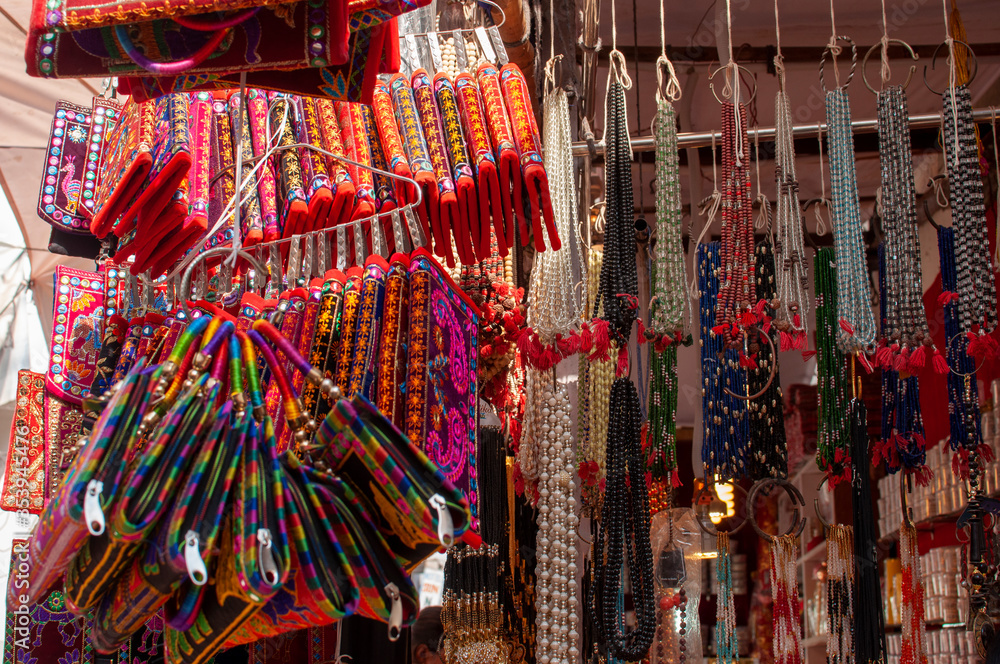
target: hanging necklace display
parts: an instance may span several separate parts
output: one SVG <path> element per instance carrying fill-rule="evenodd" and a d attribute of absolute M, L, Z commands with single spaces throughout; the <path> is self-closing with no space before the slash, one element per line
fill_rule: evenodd
<path fill-rule="evenodd" d="M 857 54 L 854 42 L 849 37 L 837 37 L 834 27 L 834 34 L 826 48 L 820 64 L 820 81 L 826 96 L 831 188 L 834 216 L 833 227 L 837 266 L 837 312 L 839 329 L 838 343 L 843 353 L 868 352 L 874 347 L 876 330 L 870 295 L 869 280 L 859 205 L 850 110 L 847 89 L 853 77 Z M 835 57 L 840 48 L 837 41 L 843 41 L 851 46 L 851 71 L 845 83 L 841 86 Z M 825 60 L 828 53 L 832 53 L 837 87 L 827 91 L 824 75 Z"/>
<path fill-rule="evenodd" d="M 800 599 L 798 589 L 797 559 L 799 549 L 798 534 L 775 536 L 770 542 L 771 564 L 771 589 L 773 600 L 773 643 L 774 663 L 779 664 L 803 664 L 803 655 L 800 637 Z"/>
<path fill-rule="evenodd" d="M 876 548 L 878 536 L 874 519 L 869 472 L 867 417 L 866 409 L 860 394 L 856 392 L 848 405 L 847 418 L 850 428 L 851 452 L 850 456 L 854 537 L 855 581 L 853 615 L 853 624 L 856 661 L 860 664 L 875 664 L 885 661 L 886 653 L 883 605 L 879 576 L 879 568 Z"/>
<path fill-rule="evenodd" d="M 739 658 L 739 649 L 736 631 L 735 602 L 733 594 L 732 577 L 732 562 L 730 548 L 729 532 L 719 531 L 717 537 L 716 579 L 717 583 L 716 636 L 716 664 L 734 664 Z"/>
<path fill-rule="evenodd" d="M 900 526 L 900 537 L 899 550 L 902 575 L 901 587 L 902 605 L 901 615 L 902 635 L 902 644 L 900 664 L 922 664 L 927 661 L 925 645 L 926 635 L 924 620 L 924 588 L 922 580 L 916 529 L 912 521 L 906 499 L 908 478 L 904 475 L 900 477 L 900 488 L 902 503 L 902 522 Z"/>
<path fill-rule="evenodd" d="M 774 324 L 780 332 L 780 350 L 806 349 L 810 308 L 808 289 L 807 260 L 803 243 L 803 225 L 800 211 L 790 104 L 785 87 L 785 71 L 780 42 L 780 25 L 778 21 L 778 2 L 775 0 L 775 12 L 777 47 L 774 63 L 778 78 L 778 90 L 775 100 L 775 137 L 776 215 L 774 241 L 777 289 L 777 306 L 774 313 Z"/>
<path fill-rule="evenodd" d="M 853 530 L 851 526 L 839 524 L 827 525 L 826 541 L 827 551 L 827 658 L 828 664 L 852 664 L 854 660 L 854 638 L 852 621 L 855 572 L 853 537 Z"/>
<path fill-rule="evenodd" d="M 850 482 L 852 472 L 849 421 L 843 415 L 847 406 L 847 397 L 851 390 L 846 370 L 846 360 L 837 343 L 837 282 L 833 248 L 825 247 L 817 251 L 814 258 L 814 277 L 816 293 L 816 338 L 818 411 L 817 450 L 817 464 L 826 474 L 831 489 L 844 481 Z"/>
<path fill-rule="evenodd" d="M 640 446 L 640 403 L 634 384 L 626 378 L 617 378 L 611 390 L 607 447 L 607 467 L 606 490 L 591 560 L 595 574 L 587 599 L 587 609 L 598 624 L 600 636 L 609 657 L 635 663 L 646 657 L 655 635 L 656 627 L 655 583 L 649 535 L 650 531 L 649 508 L 645 482 L 645 467 Z M 635 629 L 626 633 L 625 614 L 623 603 L 625 565 L 627 564 L 635 615 Z"/>
<path fill-rule="evenodd" d="M 507 662 L 508 649 L 500 633 L 501 622 L 498 587 L 501 577 L 499 546 L 485 543 L 477 549 L 462 543 L 448 550 L 445 571 L 445 582 L 442 600 L 441 621 L 443 631 L 440 650 L 443 661 L 456 663 L 482 661 L 500 664 Z"/>

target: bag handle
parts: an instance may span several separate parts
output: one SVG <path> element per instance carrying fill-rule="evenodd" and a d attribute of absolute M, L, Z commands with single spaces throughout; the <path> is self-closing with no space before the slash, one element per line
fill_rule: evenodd
<path fill-rule="evenodd" d="M 228 33 L 229 28 L 219 30 L 212 35 L 205 44 L 189 57 L 173 62 L 156 62 L 148 58 L 136 47 L 128 33 L 127 27 L 123 25 L 114 25 L 115 36 L 124 52 L 136 65 L 157 76 L 173 76 L 181 74 L 186 70 L 201 64 L 216 50 Z"/>
<path fill-rule="evenodd" d="M 241 10 L 229 17 L 216 20 L 207 20 L 204 18 L 199 19 L 199 16 L 206 17 L 211 14 L 207 14 L 188 16 L 174 16 L 170 19 L 185 28 L 200 31 L 206 31 L 223 30 L 234 27 L 255 15 L 262 7 L 256 6 Z"/>

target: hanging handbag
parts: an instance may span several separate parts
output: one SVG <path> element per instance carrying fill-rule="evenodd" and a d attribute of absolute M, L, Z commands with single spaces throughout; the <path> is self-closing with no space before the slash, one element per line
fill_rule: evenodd
<path fill-rule="evenodd" d="M 405 433 L 441 470 L 452 483 L 464 492 L 476 518 L 477 488 L 475 471 L 478 424 L 477 375 L 479 310 L 424 248 L 412 252 L 409 273 L 409 336 L 407 360 Z"/>
<path fill-rule="evenodd" d="M 396 426 L 401 428 L 404 424 L 404 389 L 406 374 L 406 349 L 409 325 L 409 286 L 408 275 L 409 255 L 397 253 L 391 257 L 386 280 L 383 314 L 384 321 L 378 345 L 376 364 L 378 375 L 375 402 L 380 412 Z"/>
<path fill-rule="evenodd" d="M 369 257 L 366 261 L 361 289 L 359 310 L 353 344 L 353 356 L 347 392 L 348 396 L 359 395 L 371 400 L 376 385 L 377 371 L 375 363 L 377 356 L 378 342 L 382 328 L 386 286 L 385 279 L 390 265 L 380 256 L 375 255 Z"/>
<path fill-rule="evenodd" d="M 17 372 L 17 388 L 2 490 L 0 494 L 0 509 L 10 512 L 25 512 L 40 515 L 46 502 L 46 477 L 47 463 L 45 445 L 44 414 L 45 376 L 25 369 Z"/>
<path fill-rule="evenodd" d="M 39 217 L 51 225 L 67 232 L 82 234 L 90 234 L 87 222 L 79 208 L 89 145 L 87 141 L 92 122 L 91 109 L 60 100 L 56 105 L 46 152 L 45 169 L 42 177 L 37 212 Z"/>

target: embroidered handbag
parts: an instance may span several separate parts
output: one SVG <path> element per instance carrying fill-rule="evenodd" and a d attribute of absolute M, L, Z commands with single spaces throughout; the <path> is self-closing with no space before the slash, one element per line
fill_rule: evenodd
<path fill-rule="evenodd" d="M 315 444 L 321 451 L 321 458 L 337 475 L 350 484 L 355 495 L 364 505 L 390 549 L 404 568 L 410 570 L 441 547 L 448 547 L 470 527 L 469 503 L 434 465 L 365 399 L 359 397 L 351 401 L 339 399 L 316 433 Z"/>
<path fill-rule="evenodd" d="M 89 228 L 80 205 L 89 145 L 87 140 L 90 133 L 93 118 L 91 109 L 60 100 L 56 105 L 46 155 L 44 174 L 42 178 L 37 212 L 41 219 L 65 232 L 81 234 L 90 234 Z"/>
<path fill-rule="evenodd" d="M 391 257 L 389 270 L 386 277 L 385 295 L 383 313 L 384 320 L 378 345 L 376 365 L 378 376 L 376 396 L 374 400 L 380 412 L 396 426 L 400 428 L 404 426 L 404 389 L 406 374 L 406 346 L 408 338 L 409 281 L 408 277 L 409 255 L 397 253 Z"/>
<path fill-rule="evenodd" d="M 405 407 L 405 433 L 441 470 L 448 479 L 463 492 L 476 517 L 477 487 L 475 470 L 478 423 L 477 376 L 479 310 L 424 248 L 412 252 L 409 273 L 409 331 Z"/>
<path fill-rule="evenodd" d="M 30 603 L 39 601 L 52 587 L 65 570 L 89 534 L 100 534 L 105 528 L 105 511 L 115 499 L 124 474 L 124 462 L 134 442 L 139 420 L 144 412 L 150 397 L 148 388 L 153 371 L 140 364 L 115 388 L 88 439 L 82 439 L 83 446 L 73 461 L 61 486 L 42 514 L 30 540 L 31 569 L 28 586 L 24 591 Z"/>
<path fill-rule="evenodd" d="M 377 375 L 375 362 L 377 358 L 378 342 L 382 328 L 386 285 L 385 281 L 389 266 L 385 259 L 374 254 L 367 259 L 361 288 L 360 303 L 356 328 L 352 345 L 352 359 L 349 384 L 344 396 L 349 398 L 357 394 L 371 400 Z"/>
<path fill-rule="evenodd" d="M 44 415 L 45 376 L 25 369 L 17 372 L 17 390 L 14 413 L 11 424 L 10 441 L 6 462 L 2 493 L 0 493 L 0 509 L 11 512 L 25 511 L 34 514 L 41 514 L 46 501 L 46 474 L 47 464 L 45 444 Z"/>

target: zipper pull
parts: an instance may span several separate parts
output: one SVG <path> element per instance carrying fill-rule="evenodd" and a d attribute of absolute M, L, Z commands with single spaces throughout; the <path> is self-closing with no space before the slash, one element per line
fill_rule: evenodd
<path fill-rule="evenodd" d="M 389 640 L 395 642 L 400 638 L 403 619 L 403 609 L 399 589 L 393 582 L 385 586 L 385 590 L 390 597 L 392 601 L 390 616 L 388 623 L 388 636 Z"/>
<path fill-rule="evenodd" d="M 184 557 L 189 577 L 194 584 L 198 586 L 202 586 L 207 582 L 208 578 L 207 568 L 200 553 L 199 544 L 199 536 L 195 531 L 190 530 L 185 534 Z"/>
<path fill-rule="evenodd" d="M 105 529 L 105 517 L 101 505 L 100 499 L 103 488 L 103 482 L 93 479 L 88 483 L 84 500 L 84 515 L 88 530 L 94 536 L 98 536 L 104 533 Z"/>
<path fill-rule="evenodd" d="M 278 568 L 273 553 L 271 533 L 268 529 L 262 528 L 258 530 L 257 537 L 259 542 L 258 549 L 258 556 L 260 572 L 265 581 L 272 586 L 277 585 L 279 579 Z"/>
<path fill-rule="evenodd" d="M 454 542 L 454 528 L 452 518 L 450 512 L 447 507 L 445 499 L 439 494 L 434 494 L 429 501 L 430 506 L 436 509 L 438 518 L 438 537 L 442 545 L 446 549 L 450 549 Z"/>

